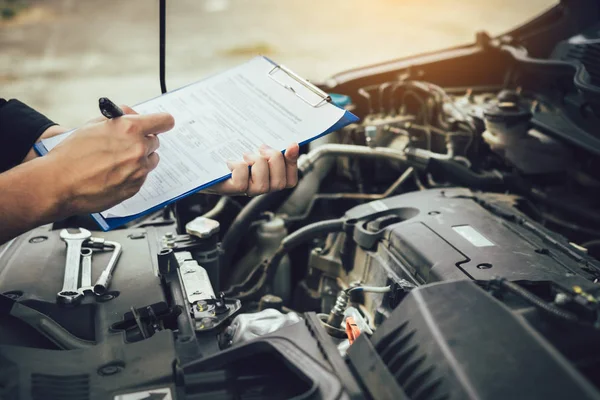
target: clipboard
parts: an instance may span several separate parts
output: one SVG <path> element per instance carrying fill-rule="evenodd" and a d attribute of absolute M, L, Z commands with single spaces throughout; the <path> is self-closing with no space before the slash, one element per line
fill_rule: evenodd
<path fill-rule="evenodd" d="M 313 84 L 297 75 L 297 74 L 287 68 L 281 64 L 276 64 L 267 58 L 267 59 L 275 65 L 268 74 L 271 79 L 294 94 L 308 105 L 316 108 L 326 102 L 331 102 L 331 96 L 326 93 Z M 283 71 L 288 76 L 308 89 L 321 98 L 316 103 L 312 103 L 303 96 L 302 96 L 291 86 L 277 79 L 274 75 L 279 71 Z"/>
<path fill-rule="evenodd" d="M 261 57 L 273 65 L 271 69 L 268 73 L 268 77 L 287 91 L 296 96 L 305 103 L 314 108 L 322 107 L 326 102 L 338 108 L 340 108 L 331 103 L 331 96 L 310 82 L 302 78 L 286 67 L 276 63 L 266 57 Z M 112 217 L 106 218 L 100 213 L 94 213 L 92 216 L 102 230 L 107 231 L 116 228 L 141 217 L 159 210 L 190 195 L 226 180 L 231 177 L 231 173 L 229 173 L 170 199 L 139 213 L 120 217 Z M 342 117 L 330 127 L 323 132 L 298 143 L 302 146 L 328 134 L 339 130 L 345 126 L 358 121 L 357 117 L 345 109 Z M 34 144 L 34 149 L 42 156 L 48 153 L 48 149 L 44 145 L 44 141 Z M 200 82 L 198 81 L 149 100 L 150 101 L 169 94 L 173 93 Z M 300 93 L 299 88 L 295 85 L 300 85 L 308 90 L 304 93 Z"/>

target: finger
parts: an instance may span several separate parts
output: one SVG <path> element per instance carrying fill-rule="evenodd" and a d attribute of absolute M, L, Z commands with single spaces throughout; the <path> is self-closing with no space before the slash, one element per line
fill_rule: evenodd
<path fill-rule="evenodd" d="M 153 134 L 159 134 L 171 130 L 174 126 L 175 121 L 171 114 L 165 113 L 152 113 L 154 114 L 138 115 L 128 115 L 126 118 L 136 121 L 137 124 L 139 124 L 139 130 L 140 134 L 145 136 Z"/>
<path fill-rule="evenodd" d="M 147 163 L 148 171 L 151 171 L 156 168 L 160 160 L 160 157 L 158 153 L 153 152 L 153 153 L 150 154 L 147 159 L 148 159 Z"/>
<path fill-rule="evenodd" d="M 291 188 L 296 186 L 298 182 L 298 168 L 297 163 L 299 156 L 300 150 L 298 144 L 293 144 L 287 148 L 284 156 L 286 167 L 286 187 Z"/>
<path fill-rule="evenodd" d="M 227 164 L 232 173 L 231 178 L 225 181 L 203 191 L 203 193 L 209 193 L 225 195 L 245 195 L 248 188 L 250 173 L 248 163 L 241 161 L 239 162 L 228 162 Z"/>
<path fill-rule="evenodd" d="M 269 167 L 269 171 L 270 183 L 269 181 L 270 190 L 283 190 L 286 186 L 286 166 L 283 154 L 281 152 L 264 145 L 259 148 L 259 152 L 265 159 L 266 157 Z"/>
<path fill-rule="evenodd" d="M 155 135 L 149 135 L 145 138 L 146 142 L 147 150 L 146 154 L 149 155 L 153 153 L 160 147 L 160 143 L 159 138 Z"/>
<path fill-rule="evenodd" d="M 126 105 L 121 105 L 120 107 L 124 113 L 124 114 L 129 115 L 139 115 L 137 112 L 130 107 Z"/>
<path fill-rule="evenodd" d="M 103 116 L 99 116 L 99 117 L 94 118 L 86 122 L 89 124 L 97 123 L 102 122 L 107 120 L 107 118 Z"/>
<path fill-rule="evenodd" d="M 256 154 L 244 154 L 244 161 L 251 166 L 249 183 L 247 193 L 250 196 L 255 196 L 266 193 L 270 190 L 270 177 L 269 164 L 265 158 Z"/>

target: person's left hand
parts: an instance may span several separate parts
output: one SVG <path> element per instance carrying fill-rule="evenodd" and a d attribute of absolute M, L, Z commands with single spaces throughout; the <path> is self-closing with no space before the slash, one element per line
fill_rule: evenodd
<path fill-rule="evenodd" d="M 274 191 L 295 187 L 298 181 L 298 170 L 297 163 L 299 155 L 299 144 L 293 144 L 287 148 L 284 155 L 279 151 L 264 145 L 259 149 L 259 154 L 245 154 L 242 162 L 229 162 L 228 166 L 232 172 L 232 177 L 228 180 L 202 191 L 204 193 L 226 195 L 246 195 L 251 197 Z"/>

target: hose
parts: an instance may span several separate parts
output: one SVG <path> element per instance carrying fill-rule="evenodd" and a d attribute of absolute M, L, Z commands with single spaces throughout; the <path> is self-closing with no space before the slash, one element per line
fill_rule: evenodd
<path fill-rule="evenodd" d="M 477 173 L 465 166 L 454 161 L 437 158 L 429 158 L 428 163 L 427 170 L 432 173 L 445 176 L 447 180 L 470 188 L 483 189 L 503 188 L 506 186 L 505 177 L 503 174 L 495 172 L 489 172 Z"/>
<path fill-rule="evenodd" d="M 260 274 L 260 278 L 254 280 L 257 282 L 248 290 L 244 289 L 253 278 L 255 273 L 250 274 L 247 281 L 229 290 L 226 294 L 229 297 L 233 297 L 242 301 L 246 301 L 254 299 L 258 297 L 262 288 L 269 282 L 271 282 L 277 271 L 278 265 L 286 254 L 300 245 L 307 242 L 320 235 L 330 233 L 342 231 L 344 224 L 344 219 L 336 219 L 323 221 L 308 225 L 289 235 L 283 239 L 281 245 L 271 259 L 258 266 L 255 270 L 256 274 Z M 241 294 L 240 289 L 244 291 Z M 239 292 L 235 293 L 236 289 Z"/>
<path fill-rule="evenodd" d="M 268 263 L 267 271 L 269 279 L 275 275 L 279 264 L 285 255 L 300 245 L 320 235 L 325 234 L 342 231 L 344 226 L 344 219 L 335 219 L 331 220 L 321 221 L 306 226 L 298 230 L 284 238 L 279 248 Z"/>
<path fill-rule="evenodd" d="M 237 202 L 233 201 L 230 197 L 222 196 L 212 209 L 203 214 L 202 217 L 211 219 L 215 219 L 224 211 L 226 207 L 229 203 L 234 204 L 239 208 L 241 207 Z"/>
<path fill-rule="evenodd" d="M 223 252 L 220 264 L 222 276 L 228 276 L 233 264 L 233 258 L 242 239 L 247 232 L 253 222 L 264 212 L 278 205 L 286 199 L 292 191 L 288 189 L 282 191 L 269 193 L 253 198 L 240 212 L 236 217 L 232 224 L 224 236 L 221 245 Z"/>
<path fill-rule="evenodd" d="M 295 216 L 303 214 L 306 210 L 312 199 L 319 191 L 322 182 L 332 169 L 336 159 L 327 157 L 320 160 L 310 173 L 304 174 L 303 179 L 299 180 L 298 184 L 291 195 L 286 200 L 277 211 L 277 214 L 284 214 L 290 216 Z M 333 143 L 334 135 L 327 135 L 318 139 L 310 144 L 311 151 L 318 147 L 322 146 L 326 144 Z"/>
<path fill-rule="evenodd" d="M 577 316 L 567 311 L 557 307 L 552 304 L 547 302 L 515 283 L 509 281 L 503 278 L 497 278 L 492 281 L 492 283 L 496 283 L 501 287 L 506 289 L 517 295 L 534 306 L 555 317 L 570 322 L 578 322 Z"/>
<path fill-rule="evenodd" d="M 366 158 L 374 158 L 387 159 L 404 162 L 407 160 L 406 155 L 402 152 L 383 147 L 378 147 L 372 148 L 364 146 L 355 145 L 333 144 L 328 144 L 319 147 L 308 154 L 300 157 L 298 164 L 299 169 L 303 172 L 306 173 L 313 169 L 317 160 L 327 156 L 354 156 Z"/>

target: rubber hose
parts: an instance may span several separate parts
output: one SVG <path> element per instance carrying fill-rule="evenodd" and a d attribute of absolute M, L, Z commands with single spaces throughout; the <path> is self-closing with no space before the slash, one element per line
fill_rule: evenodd
<path fill-rule="evenodd" d="M 282 191 L 269 193 L 253 198 L 240 212 L 234 220 L 224 236 L 221 245 L 223 252 L 220 264 L 221 272 L 222 276 L 228 276 L 233 265 L 233 259 L 241 241 L 253 222 L 264 212 L 272 208 L 278 207 L 291 193 L 292 189 L 287 189 Z"/>
<path fill-rule="evenodd" d="M 430 159 L 427 167 L 427 171 L 436 174 L 443 174 L 448 180 L 470 188 L 485 189 L 490 189 L 504 187 L 506 183 L 503 175 L 491 172 L 477 173 L 463 165 L 451 160 L 434 159 Z"/>
<path fill-rule="evenodd" d="M 202 217 L 211 219 L 215 219 L 223 212 L 230 200 L 230 198 L 226 196 L 222 196 L 213 208 L 202 215 Z"/>
<path fill-rule="evenodd" d="M 285 255 L 300 245 L 320 235 L 325 234 L 342 231 L 344 227 L 344 219 L 334 219 L 322 221 L 308 225 L 300 229 L 284 238 L 280 247 L 269 262 L 267 273 L 268 273 L 268 277 L 267 282 L 269 282 L 275 274 L 279 264 Z"/>

